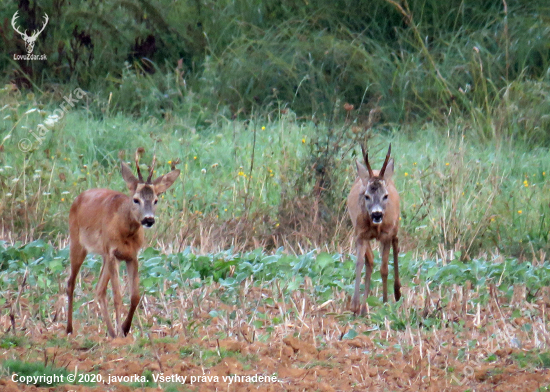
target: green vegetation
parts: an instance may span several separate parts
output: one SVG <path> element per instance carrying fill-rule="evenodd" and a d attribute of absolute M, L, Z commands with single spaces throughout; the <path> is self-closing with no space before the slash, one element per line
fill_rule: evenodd
<path fill-rule="evenodd" d="M 26 384 L 34 385 L 38 387 L 46 387 L 72 383 L 67 381 L 67 376 L 71 373 L 66 370 L 67 369 L 44 365 L 46 364 L 36 362 L 30 363 L 17 360 L 8 360 L 0 364 L 1 371 L 11 375 L 12 374 L 17 374 L 19 381 L 20 379 L 29 380 Z"/>
<path fill-rule="evenodd" d="M 353 293 L 354 265 L 354 256 L 312 251 L 300 256 L 291 256 L 279 250 L 272 254 L 266 254 L 260 249 L 244 253 L 223 252 L 205 255 L 196 255 L 188 248 L 182 252 L 167 255 L 153 248 L 147 248 L 140 255 L 141 288 L 148 294 L 177 298 L 179 290 L 183 287 L 198 288 L 215 283 L 219 285 L 218 295 L 225 303 L 239 305 L 242 284 L 252 278 L 258 286 L 278 284 L 286 297 L 291 297 L 294 291 L 302 291 L 305 280 L 309 282 L 309 293 L 316 302 L 323 302 L 333 298 L 335 291 Z M 433 289 L 471 284 L 473 290 L 478 291 L 480 302 L 489 300 L 488 284 L 494 284 L 508 299 L 512 298 L 515 285 L 527 285 L 527 299 L 532 300 L 542 288 L 550 285 L 550 263 L 546 262 L 535 265 L 513 259 L 491 260 L 476 260 L 471 263 L 464 263 L 458 260 L 424 259 L 416 258 L 412 251 L 400 256 L 400 275 L 411 285 L 426 285 Z M 41 298 L 46 303 L 54 301 L 60 285 L 56 278 L 68 267 L 68 249 L 58 250 L 40 240 L 20 247 L 0 246 L 0 255 L 5 262 L 2 266 L 0 278 L 7 289 L 16 290 L 24 275 L 34 297 Z M 383 324 L 386 317 L 403 325 L 420 322 L 417 320 L 399 320 L 400 312 L 406 311 L 409 317 L 417 317 L 397 304 L 381 307 L 379 315 L 371 315 L 371 321 Z M 88 257 L 84 265 L 85 270 L 97 279 L 101 266 L 100 257 Z M 43 256 L 25 261 L 10 255 L 31 254 L 41 248 Z M 377 270 L 371 275 L 375 292 L 381 287 L 381 273 Z M 222 310 L 210 311 L 210 317 L 234 318 Z M 20 346 L 22 341 L 5 338 L 3 345 Z M 369 305 L 375 307 L 382 305 L 377 298 L 370 298 Z M 155 339 L 156 344 L 171 343 L 171 338 Z M 94 295 L 91 291 L 82 294 L 81 302 Z M 265 298 L 263 302 L 272 303 L 278 298 Z M 147 340 L 142 340 L 138 345 L 147 346 Z M 523 315 L 518 311 L 512 315 L 517 318 Z M 390 282 L 393 277 L 392 268 L 390 264 Z M 182 349 L 186 355 L 193 354 Z"/>
<path fill-rule="evenodd" d="M 459 252 L 463 260 L 493 253 L 532 259 L 548 251 L 549 213 L 548 170 L 550 83 L 549 10 L 545 2 L 478 2 L 419 0 L 401 4 L 386 0 L 364 3 L 347 1 L 290 2 L 284 7 L 274 1 L 240 0 L 212 2 L 122 1 L 109 0 L 91 4 L 43 2 L 31 9 L 27 5 L 1 4 L 0 15 L 8 19 L 18 10 L 20 26 L 40 25 L 42 13 L 50 14 L 50 22 L 34 50 L 48 55 L 48 61 L 17 62 L 7 55 L 23 51 L 22 39 L 0 34 L 7 50 L 0 55 L 0 66 L 8 71 L 0 95 L 0 223 L 4 238 L 28 242 L 38 237 L 64 244 L 68 209 L 76 194 L 93 186 L 125 190 L 118 172 L 118 153 L 123 149 L 129 162 L 135 148 L 146 146 L 146 164 L 155 152 L 159 158 L 158 175 L 177 163 L 183 174 L 159 205 L 159 221 L 150 240 L 179 251 L 190 245 L 206 253 L 222 249 L 249 250 L 261 246 L 271 250 L 282 246 L 297 253 L 325 246 L 331 251 L 349 251 L 349 225 L 344 202 L 353 178 L 359 143 L 368 139 L 374 161 L 379 163 L 388 142 L 392 142 L 397 167 L 395 180 L 402 197 L 401 235 L 404 248 L 443 253 Z M 77 101 L 73 109 L 64 98 L 71 94 Z"/>
<path fill-rule="evenodd" d="M 550 7 L 543 1 L 452 1 L 252 0 L 188 1 L 112 0 L 73 2 L 0 2 L 1 81 L 0 86 L 0 309 L 1 375 L 65 374 L 73 357 L 90 357 L 82 363 L 91 376 L 119 373 L 121 358 L 147 381 L 130 387 L 156 387 L 152 377 L 162 371 L 203 374 L 209 369 L 277 374 L 303 390 L 311 390 L 308 379 L 334 380 L 334 389 L 360 388 L 370 390 L 412 387 L 443 389 L 453 384 L 473 391 L 478 383 L 522 383 L 513 367 L 521 367 L 524 381 L 548 385 L 539 369 L 549 367 L 546 310 L 550 283 L 549 243 L 550 225 Z M 142 170 L 157 156 L 156 176 L 178 167 L 183 174 L 157 204 L 158 223 L 146 233 L 148 246 L 140 254 L 140 292 L 144 294 L 129 338 L 105 342 L 92 288 L 102 266 L 99 256 L 88 256 L 77 284 L 75 318 L 80 330 L 73 336 L 59 335 L 64 319 L 66 273 L 69 261 L 67 220 L 71 203 L 81 191 L 99 186 L 125 191 L 118 160 L 132 161 L 137 147 L 145 147 Z M 400 236 L 400 273 L 404 291 L 401 301 L 382 305 L 380 269 L 374 269 L 366 319 L 347 312 L 353 287 L 355 255 L 346 204 L 362 142 L 367 143 L 374 169 L 380 166 L 389 142 L 396 165 L 394 180 L 401 197 Z M 50 18 L 33 51 L 47 55 L 47 61 L 18 61 L 12 55 L 25 53 L 23 41 L 8 24 L 17 10 L 22 31 L 39 28 L 46 13 Z M 387 364 L 406 362 L 404 385 Z M 366 370 L 348 365 L 356 353 L 368 358 Z M 165 390 L 187 390 L 187 386 L 171 384 Z M 347 385 L 336 384 L 343 374 Z"/>
<path fill-rule="evenodd" d="M 95 94 L 87 108 L 99 118 L 119 111 L 143 117 L 169 118 L 175 114 L 191 112 L 200 123 L 217 112 L 227 117 L 252 114 L 258 106 L 276 108 L 279 102 L 299 114 L 322 120 L 331 116 L 337 99 L 355 104 L 360 116 L 368 116 L 370 110 L 379 105 L 382 123 L 422 122 L 457 123 L 470 133 L 490 139 L 497 134 L 547 142 L 549 122 L 547 118 L 550 53 L 548 42 L 548 6 L 545 1 L 483 2 L 416 0 L 400 5 L 388 0 L 376 0 L 366 3 L 349 0 L 291 1 L 236 0 L 181 2 L 144 0 L 59 3 L 53 0 L 46 0 L 37 5 L 6 3 L 0 4 L 0 18 L 8 20 L 19 10 L 18 25 L 35 28 L 42 25 L 44 12 L 50 16 L 50 22 L 38 41 L 34 52 L 48 55 L 48 61 L 13 61 L 13 53 L 24 53 L 23 41 L 10 28 L 1 36 L 4 50 L 0 58 L 0 68 L 9 70 L 6 76 L 20 86 L 32 87 L 35 91 L 60 98 L 66 91 L 57 84 L 79 86 Z"/>
<path fill-rule="evenodd" d="M 43 142 L 30 152 L 22 153 L 16 145 L 49 114 L 23 100 L 7 106 L 0 127 L 9 130 L 0 159 L 2 226 L 11 238 L 26 241 L 40 237 L 61 243 L 67 236 L 67 217 L 71 202 L 81 192 L 92 187 L 105 187 L 125 191 L 117 156 L 119 150 L 127 151 L 125 160 L 131 161 L 134 149 L 140 146 L 148 147 L 144 163 L 149 163 L 154 151 L 157 155 L 157 175 L 167 172 L 176 159 L 183 174 L 159 204 L 158 222 L 148 243 L 159 241 L 178 250 L 190 244 L 206 252 L 235 247 L 240 250 L 263 246 L 272 249 L 284 246 L 297 252 L 327 245 L 329 250 L 348 250 L 350 226 L 345 201 L 355 175 L 354 161 L 358 153 L 355 125 L 347 124 L 333 128 L 335 136 L 344 138 L 330 143 L 331 149 L 326 149 L 317 124 L 298 121 L 290 112 L 276 119 L 256 118 L 252 121 L 230 121 L 216 116 L 216 122 L 198 132 L 186 119 L 160 122 L 154 119 L 144 122 L 119 115 L 98 122 L 81 110 L 70 112 L 47 133 Z M 392 143 L 396 165 L 395 182 L 401 196 L 401 244 L 410 250 L 412 244 L 431 253 L 440 250 L 461 252 L 464 259 L 495 251 L 509 255 L 532 258 L 540 249 L 548 251 L 550 187 L 550 159 L 545 149 L 530 147 L 520 142 L 493 142 L 482 144 L 465 137 L 443 137 L 433 125 L 427 125 L 417 137 L 395 130 L 370 139 L 374 166 L 379 166 L 388 142 Z M 3 89 L 4 100 L 15 99 Z"/>

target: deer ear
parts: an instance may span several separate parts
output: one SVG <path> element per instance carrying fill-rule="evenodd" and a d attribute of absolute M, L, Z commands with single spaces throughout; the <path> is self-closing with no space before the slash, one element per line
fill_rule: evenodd
<path fill-rule="evenodd" d="M 384 174 L 384 180 L 388 180 L 392 178 L 394 171 L 394 160 L 392 157 L 389 161 Z"/>
<path fill-rule="evenodd" d="M 178 177 L 180 173 L 180 170 L 174 170 L 164 175 L 159 177 L 155 180 L 153 182 L 154 189 L 156 194 L 158 195 L 164 193 L 175 181 Z"/>
<path fill-rule="evenodd" d="M 138 184 L 138 180 L 132 173 L 132 171 L 130 167 L 125 163 L 121 161 L 121 173 L 124 180 L 125 181 L 129 191 L 133 194 L 136 190 Z"/>
<path fill-rule="evenodd" d="M 357 173 L 358 177 L 362 180 L 365 185 L 368 180 L 369 180 L 369 175 L 368 171 L 363 164 L 361 164 L 357 159 L 356 163 L 357 169 Z"/>

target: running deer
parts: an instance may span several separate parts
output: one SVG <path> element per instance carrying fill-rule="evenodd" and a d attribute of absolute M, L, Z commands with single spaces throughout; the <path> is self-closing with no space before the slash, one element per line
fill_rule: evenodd
<path fill-rule="evenodd" d="M 397 302 L 401 297 L 398 267 L 398 255 L 399 251 L 398 238 L 398 231 L 400 210 L 398 193 L 392 180 L 394 169 L 394 159 L 390 159 L 391 149 L 390 145 L 384 163 L 380 171 L 372 171 L 367 155 L 362 145 L 362 153 L 366 168 L 361 162 L 357 161 L 357 178 L 351 189 L 347 202 L 349 212 L 354 228 L 357 254 L 355 288 L 351 306 L 353 313 L 366 314 L 366 302 L 369 293 L 371 277 L 374 265 L 374 257 L 370 244 L 370 240 L 375 239 L 381 243 L 382 260 L 381 273 L 383 284 L 383 301 L 387 303 L 387 282 L 390 245 L 393 249 L 394 267 L 394 294 Z M 366 263 L 364 306 L 360 304 L 360 281 L 362 270 Z"/>
<path fill-rule="evenodd" d="M 108 189 L 90 189 L 80 194 L 71 205 L 69 216 L 71 273 L 67 284 L 68 306 L 67 334 L 72 333 L 73 297 L 76 279 L 82 264 L 88 252 L 102 255 L 103 263 L 96 289 L 96 298 L 100 307 L 101 314 L 107 326 L 110 337 L 126 336 L 130 329 L 133 316 L 140 300 L 138 266 L 137 254 L 144 242 L 144 228 L 150 228 L 155 222 L 155 211 L 159 196 L 171 186 L 181 173 L 175 169 L 151 182 L 155 163 L 155 156 L 149 169 L 149 176 L 145 182 L 139 168 L 139 156 L 145 149 L 139 148 L 134 156 L 138 178 L 134 176 L 129 166 L 121 160 L 121 172 L 131 196 Z M 121 326 L 120 321 L 122 301 L 119 278 L 119 261 L 125 261 L 129 277 L 130 305 L 127 317 Z M 109 280 L 111 281 L 115 307 L 116 331 L 113 327 L 108 311 L 106 293 Z"/>

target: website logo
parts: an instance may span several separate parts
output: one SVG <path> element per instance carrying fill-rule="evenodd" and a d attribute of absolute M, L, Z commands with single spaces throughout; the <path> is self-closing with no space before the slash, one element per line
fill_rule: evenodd
<path fill-rule="evenodd" d="M 16 24 L 16 21 L 18 17 L 18 11 L 12 16 L 12 26 L 15 31 L 20 34 L 25 43 L 27 55 L 18 55 L 14 54 L 14 60 L 47 60 L 46 55 L 32 55 L 34 49 L 35 43 L 38 37 L 44 30 L 48 23 L 49 19 L 47 14 L 44 15 L 44 22 L 40 30 L 35 30 L 31 35 L 27 35 L 27 29 L 22 32 L 20 31 Z"/>

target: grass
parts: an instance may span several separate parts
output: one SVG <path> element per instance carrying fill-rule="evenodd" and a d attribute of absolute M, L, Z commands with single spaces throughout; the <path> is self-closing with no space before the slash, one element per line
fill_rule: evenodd
<path fill-rule="evenodd" d="M 138 120 L 118 114 L 98 121 L 83 109 L 71 110 L 47 132 L 43 141 L 24 154 L 17 146 L 55 107 L 40 109 L 30 101 L 11 102 L 13 94 L 4 89 L 1 96 L 5 103 L 0 128 L 8 130 L 1 145 L 5 153 L 0 155 L 0 170 L 4 185 L 0 188 L 2 237 L 12 242 L 44 238 L 63 245 L 67 237 L 66 223 L 70 204 L 79 193 L 95 186 L 126 191 L 118 167 L 118 151 L 124 151 L 129 162 L 136 147 L 145 146 L 147 151 L 142 163 L 150 162 L 153 152 L 157 155 L 157 175 L 168 172 L 174 162 L 182 171 L 181 177 L 159 203 L 159 223 L 151 233 L 150 243 L 158 242 L 167 249 L 181 250 L 190 244 L 206 253 L 232 247 L 241 250 L 262 246 L 273 249 L 283 246 L 298 253 L 317 248 L 341 252 L 350 250 L 350 225 L 345 208 L 345 198 L 355 176 L 354 162 L 362 135 L 349 120 L 340 125 L 297 121 L 293 113 L 279 114 L 275 118 L 258 116 L 246 121 L 231 121 L 220 116 L 198 130 L 190 117 L 173 117 L 170 121 Z M 550 162 L 545 148 L 535 148 L 517 139 L 499 139 L 481 143 L 476 134 L 461 132 L 461 128 L 450 125 L 445 136 L 435 125 L 426 124 L 418 137 L 405 127 L 395 127 L 386 132 L 371 132 L 370 146 L 375 167 L 380 164 L 385 146 L 391 141 L 396 162 L 395 182 L 401 197 L 401 243 L 407 249 L 415 248 L 432 253 L 460 252 L 462 260 L 496 252 L 523 258 L 538 259 L 548 250 L 550 187 Z M 325 164 L 330 170 L 318 169 Z"/>
<path fill-rule="evenodd" d="M 49 366 L 37 362 L 33 363 L 25 362 L 17 360 L 7 360 L 2 363 L 1 366 L 3 373 L 16 374 L 18 379 L 20 383 L 24 383 L 38 387 L 49 387 L 64 384 L 70 384 L 66 377 L 70 374 L 66 369 Z M 25 380 L 25 382 L 20 381 L 21 380 Z"/>
<path fill-rule="evenodd" d="M 549 382 L 545 369 L 549 366 L 545 307 L 549 297 L 550 275 L 548 262 L 536 264 L 498 257 L 489 260 L 477 259 L 467 263 L 451 260 L 421 257 L 415 252 L 403 253 L 400 259 L 403 299 L 397 303 L 381 304 L 381 280 L 378 268 L 373 275 L 373 288 L 366 317 L 354 317 L 348 310 L 350 296 L 353 290 L 354 256 L 317 251 L 294 257 L 281 252 L 265 253 L 259 250 L 242 253 L 223 252 L 205 255 L 195 254 L 187 250 L 169 255 L 148 247 L 141 255 L 140 270 L 143 297 L 130 338 L 108 339 L 92 294 L 101 264 L 92 258 L 87 259 L 76 290 L 75 335 L 68 337 L 63 334 L 65 300 L 65 276 L 52 261 L 58 260 L 62 270 L 68 269 L 67 253 L 43 242 L 36 242 L 29 246 L 15 248 L 5 245 L 0 252 L 8 267 L 0 271 L 1 297 L 5 305 L 0 318 L 0 325 L 15 325 L 2 336 L 2 378 L 13 374 L 12 364 L 16 362 L 18 374 L 31 374 L 32 368 L 44 374 L 63 368 L 72 373 L 78 364 L 78 373 L 120 377 L 110 385 L 124 383 L 124 376 L 139 375 L 144 379 L 126 385 L 133 388 L 158 386 L 151 378 L 161 373 L 191 376 L 238 375 L 277 374 L 279 381 L 293 383 L 307 389 L 311 380 L 331 376 L 336 390 L 346 390 L 351 376 L 355 386 L 374 388 L 378 380 L 396 390 L 401 388 L 388 361 L 406 369 L 408 379 L 420 386 L 429 374 L 436 375 L 439 388 L 458 385 L 473 387 L 520 384 L 537 380 L 539 387 Z M 161 383 L 161 387 L 176 390 L 200 388 L 206 381 L 197 378 L 195 384 Z M 355 355 L 370 365 L 356 374 L 352 371 Z M 52 277 L 42 285 L 35 284 L 42 276 Z M 196 263 L 199 258 L 207 258 L 208 263 Z M 17 255 L 27 254 L 25 261 Z"/>
<path fill-rule="evenodd" d="M 444 6 L 434 0 L 399 2 L 380 0 L 369 3 L 342 1 L 295 2 L 284 8 L 250 0 L 184 3 L 106 0 L 91 10 L 43 1 L 35 16 L 46 12 L 54 18 L 34 50 L 48 54 L 48 62 L 17 63 L 5 55 L 20 51 L 19 42 L 7 34 L 0 37 L 7 49 L 0 57 L 0 65 L 7 70 L 0 96 L 0 385 L 14 372 L 24 375 L 76 372 L 104 377 L 142 375 L 144 379 L 128 388 L 158 387 L 153 378 L 160 373 L 196 376 L 277 374 L 277 390 L 291 385 L 302 390 L 399 390 L 404 388 L 445 390 L 512 389 L 546 390 L 550 382 L 547 328 L 550 278 L 548 236 L 550 232 L 549 81 L 548 8 L 544 1 L 527 4 L 449 2 Z M 75 336 L 65 337 L 65 286 L 68 263 L 67 217 L 72 200 L 85 189 L 103 187 L 126 191 L 119 170 L 119 157 L 130 162 L 136 147 L 145 147 L 142 169 L 157 155 L 157 176 L 178 166 L 182 176 L 159 202 L 157 225 L 147 233 L 147 247 L 140 254 L 141 301 L 129 338 L 108 340 L 92 292 L 102 264 L 97 256 L 88 256 L 76 286 Z M 348 311 L 354 276 L 353 238 L 344 200 L 355 177 L 355 162 L 361 142 L 368 142 L 372 164 L 377 169 L 390 142 L 396 163 L 394 180 L 401 197 L 400 227 L 402 300 L 383 305 L 380 300 L 381 275 L 375 268 L 367 317 L 356 317 Z M 200 381 L 195 384 L 161 383 L 163 390 L 223 389 L 226 385 Z M 81 88 L 76 106 L 61 112 L 64 98 Z M 0 15 L 10 20 L 15 8 L 0 4 Z M 125 31 L 106 43 L 100 32 Z M 33 16 L 21 8 L 21 24 L 30 23 Z M 14 388 L 35 388 L 17 383 Z"/>
<path fill-rule="evenodd" d="M 260 107 L 275 110 L 278 103 L 303 116 L 319 119 L 330 117 L 337 100 L 353 103 L 361 116 L 368 116 L 370 110 L 379 103 L 384 123 L 461 122 L 465 119 L 474 123 L 481 138 L 492 139 L 495 134 L 514 135 L 547 144 L 548 128 L 548 70 L 550 49 L 547 44 L 548 8 L 545 1 L 466 3 L 454 0 L 443 6 L 435 0 L 420 0 L 401 4 L 388 0 L 374 0 L 368 5 L 347 0 L 307 2 L 296 2 L 289 6 L 246 0 L 221 0 L 206 7 L 201 3 L 187 3 L 106 0 L 100 4 L 86 5 L 45 1 L 36 12 L 11 3 L 0 3 L 0 17 L 9 21 L 18 10 L 20 26 L 40 26 L 43 14 L 56 15 L 36 44 L 35 53 L 46 54 L 49 60 L 22 65 L 11 56 L 25 51 L 18 35 L 5 34 L 0 38 L 6 50 L 0 56 L 0 67 L 7 70 L 3 80 L 20 88 L 31 88 L 33 93 L 61 93 L 60 85 L 73 84 L 94 93 L 89 108 L 99 118 L 119 112 L 139 117 L 165 119 L 177 114 L 192 112 L 198 125 L 220 112 L 227 118 L 249 116 Z M 106 32 L 116 39 L 105 39 Z"/>

